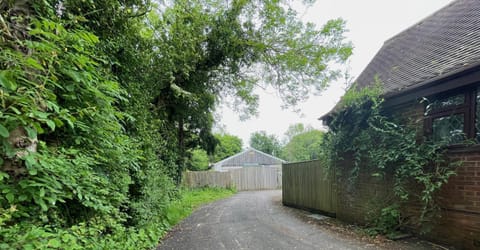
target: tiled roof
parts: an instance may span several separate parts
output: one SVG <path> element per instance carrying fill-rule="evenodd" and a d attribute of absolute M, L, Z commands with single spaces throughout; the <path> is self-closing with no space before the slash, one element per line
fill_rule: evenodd
<path fill-rule="evenodd" d="M 362 87 L 373 84 L 375 74 L 379 77 L 384 86 L 384 94 L 397 94 L 407 89 L 411 89 L 422 85 L 434 79 L 452 74 L 479 64 L 480 60 L 480 0 L 457 0 L 411 27 L 386 41 L 380 50 L 356 80 L 357 86 Z"/>
<path fill-rule="evenodd" d="M 237 154 L 215 163 L 215 165 L 223 167 L 233 166 L 237 166 L 260 165 L 277 165 L 282 163 L 286 161 L 252 148 L 243 151 Z"/>

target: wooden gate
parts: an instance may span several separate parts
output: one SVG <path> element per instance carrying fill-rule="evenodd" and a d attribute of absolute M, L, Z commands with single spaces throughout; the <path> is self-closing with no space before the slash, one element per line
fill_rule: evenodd
<path fill-rule="evenodd" d="M 230 170 L 232 181 L 237 190 L 255 190 L 274 189 L 278 189 L 282 187 L 281 181 L 282 181 L 280 168 L 272 167 L 245 167 L 240 169 Z"/>
<path fill-rule="evenodd" d="M 282 177 L 281 168 L 275 167 L 243 167 L 245 168 L 234 169 L 227 172 L 202 171 L 194 172 L 186 172 L 183 178 L 183 184 L 188 187 L 203 187 L 207 186 L 214 187 L 221 187 L 225 188 L 234 187 L 239 191 L 254 190 L 277 189 L 282 188 Z"/>
<path fill-rule="evenodd" d="M 335 215 L 337 210 L 337 196 L 335 188 L 335 176 L 333 171 L 328 172 L 328 170 L 318 161 L 308 161 L 306 162 L 290 163 L 282 165 L 282 176 L 283 174 L 282 188 L 283 204 L 304 209 L 318 211 L 331 215 Z"/>

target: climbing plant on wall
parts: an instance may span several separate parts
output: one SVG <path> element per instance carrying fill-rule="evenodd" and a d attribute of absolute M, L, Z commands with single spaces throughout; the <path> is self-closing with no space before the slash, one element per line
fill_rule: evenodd
<path fill-rule="evenodd" d="M 337 172 L 349 177 L 349 185 L 355 186 L 357 179 L 363 172 L 385 181 L 386 176 L 393 178 L 393 189 L 394 199 L 390 199 L 371 222 L 373 226 L 374 232 L 387 233 L 400 229 L 403 223 L 412 223 L 418 226 L 424 225 L 430 219 L 438 214 L 438 204 L 435 196 L 443 185 L 448 182 L 449 177 L 455 174 L 455 168 L 460 163 L 448 161 L 445 155 L 447 142 L 433 142 L 428 138 L 419 138 L 419 126 L 414 123 L 402 121 L 387 113 L 383 106 L 384 101 L 381 95 L 382 91 L 381 84 L 375 86 L 358 89 L 355 85 L 346 93 L 341 102 L 337 111 L 333 113 L 328 125 L 330 129 L 324 136 L 324 159 L 330 167 L 337 168 Z M 422 206 L 421 212 L 414 221 L 404 221 L 406 214 L 402 213 L 401 205 L 414 200 L 419 201 Z M 345 164 L 345 160 L 352 161 Z"/>

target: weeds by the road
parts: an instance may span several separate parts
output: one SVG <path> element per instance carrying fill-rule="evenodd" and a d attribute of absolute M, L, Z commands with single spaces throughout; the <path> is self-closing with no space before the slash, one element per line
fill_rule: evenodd
<path fill-rule="evenodd" d="M 199 189 L 181 189 L 180 194 L 181 198 L 175 202 L 171 203 L 167 209 L 167 219 L 169 223 L 172 227 L 183 219 L 190 215 L 195 209 L 201 205 L 215 201 L 224 198 L 228 197 L 234 194 L 237 191 L 233 189 L 213 188 L 201 188 Z"/>

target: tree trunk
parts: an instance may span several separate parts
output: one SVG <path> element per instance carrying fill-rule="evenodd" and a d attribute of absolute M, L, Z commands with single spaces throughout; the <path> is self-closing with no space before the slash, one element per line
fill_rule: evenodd
<path fill-rule="evenodd" d="M 179 154 L 177 162 L 177 174 L 175 178 L 176 184 L 178 186 L 180 186 L 182 178 L 182 173 L 185 168 L 185 144 L 184 139 L 185 141 L 185 135 L 183 118 L 180 118 L 178 124 L 178 150 Z"/>

